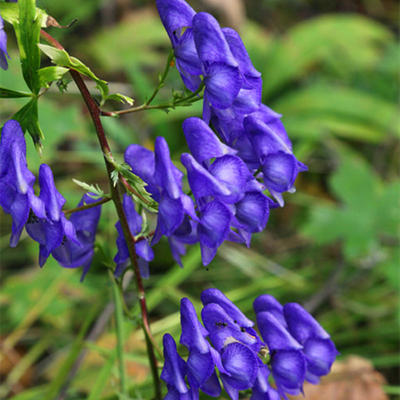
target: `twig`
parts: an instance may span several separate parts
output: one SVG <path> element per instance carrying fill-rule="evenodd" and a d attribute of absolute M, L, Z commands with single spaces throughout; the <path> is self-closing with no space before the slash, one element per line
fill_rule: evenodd
<path fill-rule="evenodd" d="M 110 197 L 104 197 L 104 198 L 98 201 L 93 203 L 89 203 L 79 207 L 77 207 L 73 209 L 65 210 L 64 213 L 65 214 L 67 215 L 72 213 L 81 211 L 96 207 L 97 206 L 101 205 L 108 202 L 112 200 L 112 198 Z"/>

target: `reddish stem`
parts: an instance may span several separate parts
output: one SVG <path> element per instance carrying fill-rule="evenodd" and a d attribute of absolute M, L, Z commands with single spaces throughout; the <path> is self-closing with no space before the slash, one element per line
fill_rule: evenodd
<path fill-rule="evenodd" d="M 135 240 L 130 230 L 122 204 L 121 197 L 117 187 L 113 183 L 111 176 L 113 169 L 113 165 L 107 159 L 114 160 L 100 119 L 101 111 L 91 95 L 80 73 L 70 67 L 70 73 L 82 95 L 92 119 L 103 154 L 107 170 L 112 198 L 117 212 L 128 248 L 131 262 L 134 270 L 137 293 L 140 304 L 142 320 L 142 324 L 145 336 L 148 354 L 153 377 L 156 395 L 156 399 L 161 399 L 161 391 L 158 373 L 158 365 L 154 350 L 153 342 L 148 318 L 148 314 L 143 283 L 138 264 L 135 248 Z M 41 36 L 48 42 L 58 49 L 64 49 L 62 45 L 54 38 L 46 32 L 41 29 Z"/>

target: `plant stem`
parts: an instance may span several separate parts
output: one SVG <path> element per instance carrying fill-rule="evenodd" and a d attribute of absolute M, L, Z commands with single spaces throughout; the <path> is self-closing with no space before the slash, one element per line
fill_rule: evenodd
<path fill-rule="evenodd" d="M 101 205 L 108 202 L 112 200 L 112 198 L 110 197 L 105 197 L 100 200 L 96 202 L 92 203 L 86 204 L 82 206 L 74 208 L 75 209 L 64 210 L 64 214 L 66 215 L 85 210 Z"/>
<path fill-rule="evenodd" d="M 117 346 L 116 350 L 117 352 L 119 372 L 120 382 L 120 390 L 122 395 L 124 399 L 128 397 L 128 393 L 126 383 L 123 345 L 124 341 L 123 334 L 123 313 L 121 300 L 120 296 L 119 289 L 115 281 L 111 271 L 109 271 L 110 276 L 112 283 L 115 308 L 116 331 L 117 341 Z"/>
<path fill-rule="evenodd" d="M 129 251 L 130 260 L 134 271 L 137 294 L 140 305 L 142 320 L 142 326 L 146 341 L 147 351 L 152 372 L 156 399 L 161 400 L 161 391 L 160 382 L 158 374 L 158 365 L 151 337 L 144 287 L 138 264 L 135 248 L 135 240 L 129 228 L 128 222 L 123 208 L 120 194 L 117 187 L 113 183 L 111 176 L 113 170 L 113 166 L 109 160 L 114 160 L 100 119 L 101 112 L 97 104 L 91 96 L 89 91 L 80 73 L 73 69 L 70 69 L 70 73 L 80 91 L 86 105 L 90 114 L 95 127 L 97 136 L 103 153 L 107 171 L 112 199 L 114 203 L 121 225 L 126 243 Z M 54 38 L 46 32 L 41 30 L 42 37 L 58 49 L 64 49 L 62 45 Z"/>

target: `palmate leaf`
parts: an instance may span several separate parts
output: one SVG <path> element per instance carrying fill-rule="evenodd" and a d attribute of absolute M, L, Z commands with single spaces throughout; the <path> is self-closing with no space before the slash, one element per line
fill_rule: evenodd
<path fill-rule="evenodd" d="M 309 220 L 303 228 L 303 233 L 319 244 L 328 244 L 342 239 L 345 258 L 353 260 L 370 256 L 382 248 L 381 237 L 397 237 L 400 224 L 399 200 L 400 196 L 400 182 L 396 181 L 388 184 L 384 184 L 365 161 L 346 155 L 342 157 L 342 161 L 338 169 L 331 178 L 329 183 L 333 193 L 341 202 L 323 205 L 317 204 L 312 207 Z"/>
<path fill-rule="evenodd" d="M 14 98 L 31 97 L 31 93 L 24 92 L 18 91 L 13 90 L 1 87 L 0 88 L 0 98 Z"/>
<path fill-rule="evenodd" d="M 46 87 L 47 88 L 51 82 L 56 81 L 60 79 L 69 71 L 68 68 L 61 67 L 57 66 L 52 66 L 39 69 L 38 74 L 39 72 L 39 75 L 40 87 Z"/>

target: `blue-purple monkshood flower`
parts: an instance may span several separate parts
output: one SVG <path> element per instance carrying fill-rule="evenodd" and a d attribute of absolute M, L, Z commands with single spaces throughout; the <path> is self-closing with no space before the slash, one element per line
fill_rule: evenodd
<path fill-rule="evenodd" d="M 330 336 L 321 326 L 303 307 L 296 303 L 287 303 L 283 308 L 283 312 L 288 326 L 288 330 L 297 341 L 302 344 L 305 357 L 307 370 L 306 375 L 306 380 L 314 384 L 319 383 L 320 377 L 329 373 L 331 366 L 335 360 L 338 352 Z"/>
<path fill-rule="evenodd" d="M 165 363 L 160 377 L 167 384 L 168 392 L 164 399 L 165 400 L 194 400 L 198 398 L 198 391 L 194 393 L 193 389 L 188 387 L 185 378 L 187 371 L 187 366 L 185 361 L 181 358 L 177 352 L 176 344 L 171 335 L 165 334 L 163 338 L 164 355 Z"/>
<path fill-rule="evenodd" d="M 114 259 L 116 266 L 115 275 L 120 276 L 125 269 L 130 263 L 129 251 L 125 240 L 120 220 L 115 225 L 118 232 L 118 236 L 116 240 L 118 251 Z M 123 200 L 123 206 L 129 227 L 131 233 L 133 237 L 140 234 L 142 230 L 142 217 L 137 213 L 132 197 L 124 193 Z M 154 253 L 146 238 L 135 243 L 135 248 L 138 258 L 138 263 L 142 277 L 147 278 L 149 277 L 149 267 L 148 263 L 154 259 Z"/>
<path fill-rule="evenodd" d="M 94 207 L 72 213 L 69 221 L 73 224 L 79 243 L 65 236 L 61 244 L 51 252 L 53 256 L 64 268 L 74 268 L 83 267 L 81 282 L 90 269 L 94 253 L 94 247 L 97 228 L 101 213 L 101 204 Z M 77 207 L 79 207 L 100 201 L 86 193 L 82 198 Z"/>
<path fill-rule="evenodd" d="M 65 203 L 65 198 L 60 194 L 56 188 L 52 171 L 48 165 L 42 164 L 39 169 L 39 177 L 40 193 L 39 197 L 45 206 L 46 214 L 46 218 L 39 218 L 35 213 L 31 213 L 25 227 L 27 232 L 33 239 L 39 243 L 39 265 L 42 266 L 44 265 L 51 252 L 62 244 L 63 240 L 70 240 L 80 245 L 73 223 L 67 219 L 61 209 Z"/>
<path fill-rule="evenodd" d="M 23 229 L 29 217 L 30 213 L 34 215 L 38 218 L 46 218 L 45 206 L 42 200 L 37 197 L 34 193 L 33 186 L 35 178 L 27 166 L 26 155 L 26 144 L 23 132 L 18 122 L 14 120 L 10 120 L 4 124 L 0 141 L 0 204 L 4 211 L 12 216 L 12 233 L 10 239 L 10 247 L 16 247 Z"/>
<path fill-rule="evenodd" d="M 312 317 L 299 304 L 291 303 L 283 306 L 270 295 L 262 295 L 253 302 L 262 339 L 253 328 L 254 323 L 246 317 L 236 305 L 217 289 L 208 289 L 202 292 L 201 299 L 204 306 L 201 313 L 204 326 L 198 320 L 195 308 L 187 298 L 181 299 L 181 321 L 182 331 L 180 343 L 188 349 L 189 354 L 186 362 L 177 354 L 175 342 L 169 334 L 164 335 L 165 363 L 162 376 L 168 387 L 168 398 L 182 398 L 189 393 L 197 398 L 199 390 L 213 397 L 219 397 L 221 390 L 218 375 L 226 391 L 232 400 L 237 400 L 241 390 L 252 390 L 251 400 L 272 400 L 287 399 L 287 395 L 300 394 L 305 379 L 316 384 L 314 378 L 327 374 L 337 354 L 336 350 L 328 335 Z M 309 343 L 309 352 L 307 349 L 305 343 Z M 271 375 L 275 383 L 271 384 Z M 333 345 L 334 352 L 330 350 Z"/>
<path fill-rule="evenodd" d="M 197 240 L 195 222 L 198 220 L 192 199 L 182 191 L 182 181 L 183 173 L 173 165 L 170 156 L 168 145 L 163 137 L 157 137 L 155 144 L 155 151 L 153 152 L 139 145 L 133 144 L 128 147 L 125 152 L 125 161 L 131 166 L 133 173 L 140 177 L 147 185 L 146 189 L 159 204 L 157 225 L 153 239 L 152 244 L 157 243 L 163 235 L 169 238 L 174 257 L 177 262 L 181 264 L 180 255 L 184 254 L 184 244 L 194 244 Z"/>
<path fill-rule="evenodd" d="M 195 46 L 193 37 L 192 22 L 195 12 L 184 0 L 157 0 L 156 3 L 161 20 L 170 38 L 174 52 L 177 67 L 181 75 L 183 81 L 186 87 L 193 92 L 197 90 L 201 82 L 200 76 L 202 73 L 201 64 Z"/>
<path fill-rule="evenodd" d="M 0 68 L 6 70 L 8 69 L 8 65 L 7 58 L 9 58 L 9 56 L 7 52 L 7 37 L 6 33 L 4 29 L 4 22 L 0 14 Z"/>

